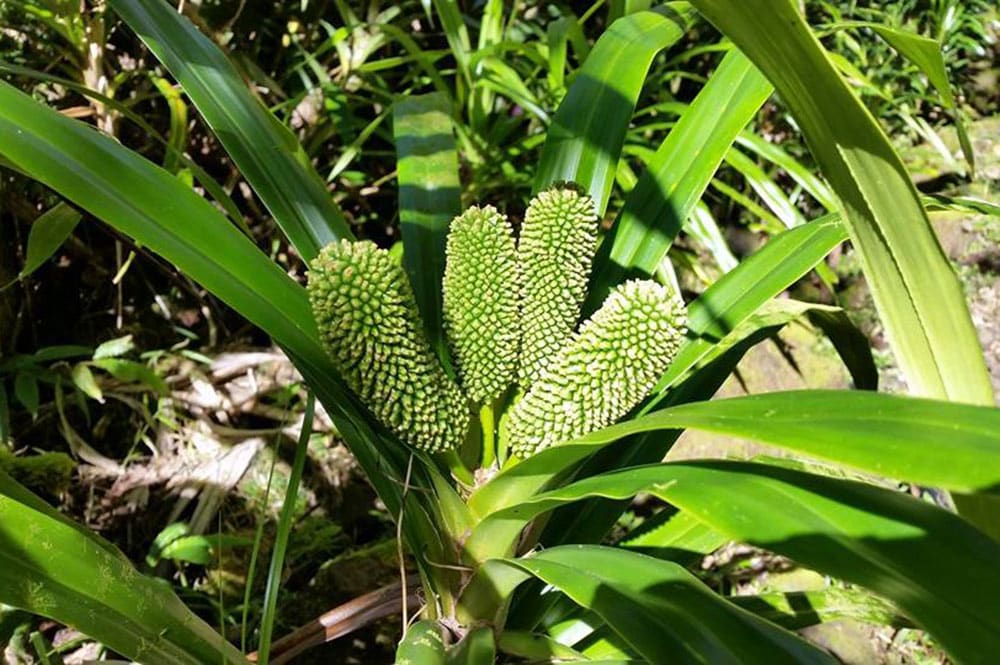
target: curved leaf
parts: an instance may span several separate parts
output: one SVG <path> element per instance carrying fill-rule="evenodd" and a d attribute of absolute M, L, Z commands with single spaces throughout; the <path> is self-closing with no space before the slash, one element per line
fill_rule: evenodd
<path fill-rule="evenodd" d="M 139 36 L 176 78 L 249 183 L 267 207 L 300 255 L 309 262 L 326 243 L 353 235 L 342 214 L 292 133 L 277 121 L 248 88 L 233 65 L 221 50 L 164 0 L 111 0 L 110 5 Z"/>
<path fill-rule="evenodd" d="M 689 9 L 678 13 L 662 14 L 650 11 L 639 12 L 615 21 L 600 37 L 575 77 L 548 130 L 534 184 L 536 192 L 557 181 L 568 180 L 581 185 L 593 198 L 600 215 L 606 208 L 624 139 L 640 92 L 653 56 L 682 37 L 689 21 Z"/>
<path fill-rule="evenodd" d="M 0 471 L 0 601 L 80 628 L 89 635 L 124 655 L 150 665 L 221 663 L 247 663 L 238 651 L 183 605 L 168 585 L 140 574 L 122 554 L 107 542 L 68 521 Z"/>
<path fill-rule="evenodd" d="M 446 652 L 440 626 L 434 620 L 420 620 L 408 628 L 397 648 L 395 664 L 400 665 L 446 665 Z"/>
<path fill-rule="evenodd" d="M 736 138 L 771 94 L 772 87 L 743 54 L 734 49 L 724 59 L 703 89 L 687 108 L 652 158 L 636 186 L 629 194 L 617 222 L 600 250 L 591 281 L 589 308 L 596 308 L 611 287 L 633 273 L 653 275 Z"/>
<path fill-rule="evenodd" d="M 1000 490 L 1000 409 L 877 393 L 836 390 L 807 390 L 772 393 L 678 405 L 603 429 L 582 439 L 589 442 L 613 440 L 640 432 L 690 428 L 756 440 L 889 477 L 965 492 Z"/>
<path fill-rule="evenodd" d="M 846 221 L 895 354 L 914 393 L 982 404 L 993 404 L 992 388 L 962 289 L 934 234 L 914 186 L 883 131 L 846 84 L 800 14 L 798 4 L 789 0 L 693 0 L 692 5 L 729 36 L 768 77 L 801 127 L 813 153 L 841 201 Z"/>
<path fill-rule="evenodd" d="M 563 592 L 583 607 L 591 609 L 648 661 L 655 663 L 771 664 L 780 662 L 811 663 L 835 663 L 831 657 L 797 637 L 731 604 L 713 593 L 682 566 L 620 549 L 598 546 L 564 546 L 546 550 L 531 557 L 489 561 L 484 566 L 508 565 L 529 573 Z"/>
<path fill-rule="evenodd" d="M 790 557 L 813 569 L 866 587 L 891 600 L 916 623 L 931 632 L 958 662 L 985 665 L 992 662 L 1000 627 L 1000 545 L 953 514 L 901 493 L 850 481 L 819 476 L 799 471 L 743 462 L 705 461 L 635 467 L 586 479 L 504 510 L 497 518 L 529 520 L 560 505 L 592 496 L 625 499 L 645 490 L 691 514 L 723 534 Z M 943 561 L 961 561 L 961 565 L 943 566 Z"/>

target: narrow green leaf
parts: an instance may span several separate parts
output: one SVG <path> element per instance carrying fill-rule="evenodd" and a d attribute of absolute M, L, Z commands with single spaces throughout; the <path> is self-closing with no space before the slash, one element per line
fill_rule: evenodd
<path fill-rule="evenodd" d="M 61 360 L 74 357 L 90 355 L 93 350 L 89 347 L 78 345 L 54 345 L 56 346 L 45 347 L 37 351 L 31 356 L 34 361 L 38 363 L 43 363 L 57 360 Z"/>
<path fill-rule="evenodd" d="M 914 393 L 982 404 L 993 404 L 992 390 L 975 329 L 970 320 L 962 289 L 935 237 L 914 186 L 882 130 L 845 83 L 791 0 L 693 0 L 692 4 L 727 35 L 767 75 L 798 122 L 820 166 L 840 198 L 846 221 L 895 354 Z"/>
<path fill-rule="evenodd" d="M 89 127 L 52 111 L 5 83 L 0 83 L 0 153 L 38 180 L 166 258 L 290 348 L 313 348 L 322 356 L 304 289 L 298 286 L 211 205 L 171 175 Z"/>
<path fill-rule="evenodd" d="M 445 352 L 442 317 L 441 286 L 445 265 L 445 249 L 449 224 L 453 218 L 461 213 L 461 193 L 458 172 L 458 160 L 448 98 L 439 93 L 401 98 L 395 103 L 393 112 L 398 174 L 400 220 L 404 246 L 404 266 L 411 282 L 428 336 L 433 348 L 443 357 Z"/>
<path fill-rule="evenodd" d="M 168 386 L 162 377 L 145 365 L 132 361 L 116 358 L 101 358 L 92 362 L 91 364 L 107 372 L 120 381 L 127 383 L 141 382 L 148 386 L 161 395 L 169 394 Z"/>
<path fill-rule="evenodd" d="M 909 627 L 913 625 L 889 603 L 877 596 L 856 587 L 836 586 L 816 591 L 788 592 L 770 592 L 762 594 L 730 597 L 731 602 L 769 621 L 791 630 L 796 630 L 817 624 L 848 619 L 881 626 Z"/>
<path fill-rule="evenodd" d="M 703 557 L 721 547 L 727 542 L 727 538 L 688 513 L 665 510 L 650 518 L 636 530 L 619 543 L 621 547 L 658 558 L 667 559 L 688 567 L 694 565 Z"/>
<path fill-rule="evenodd" d="M 611 234 L 604 242 L 595 263 L 588 309 L 597 306 L 610 288 L 627 277 L 635 275 L 653 275 L 736 138 L 770 95 L 772 88 L 765 78 L 738 50 L 729 53 L 657 150 L 636 186 L 629 194 Z"/>
<path fill-rule="evenodd" d="M 581 441 L 609 440 L 644 431 L 692 428 L 756 440 L 888 477 L 960 491 L 1000 491 L 1000 409 L 877 393 L 836 390 L 810 390 L 759 394 L 744 397 L 685 404 L 654 412 L 583 437 Z"/>
<path fill-rule="evenodd" d="M 865 390 L 878 390 L 878 371 L 872 354 L 870 341 L 843 310 L 812 308 L 807 314 L 811 323 L 822 331 L 828 337 L 851 374 L 855 388 Z"/>
<path fill-rule="evenodd" d="M 688 305 L 688 340 L 658 384 L 657 393 L 661 399 L 664 392 L 693 367 L 707 357 L 713 348 L 765 303 L 779 294 L 819 263 L 829 252 L 846 238 L 846 231 L 836 215 L 829 215 L 775 236 L 760 250 L 746 259 L 736 268 L 723 276 L 698 298 Z"/>
<path fill-rule="evenodd" d="M 450 649 L 447 662 L 451 665 L 482 665 L 494 663 L 496 659 L 496 646 L 492 627 L 482 627 L 474 628 L 465 635 L 460 642 Z"/>
<path fill-rule="evenodd" d="M 308 157 L 291 132 L 277 121 L 250 91 L 233 65 L 214 43 L 204 36 L 181 14 L 163 0 L 111 0 L 111 6 L 139 36 L 175 77 L 277 222 L 304 260 L 310 261 L 326 243 L 344 237 L 351 237 L 351 231 L 320 177 L 311 165 Z"/>
<path fill-rule="evenodd" d="M 575 182 L 584 188 L 594 200 L 600 215 L 605 211 L 626 132 L 649 67 L 655 54 L 682 38 L 688 24 L 689 12 L 683 11 L 663 14 L 647 11 L 636 13 L 618 20 L 602 34 L 574 79 L 549 128 L 534 183 L 535 193 L 561 180 Z"/>
<path fill-rule="evenodd" d="M 503 653 L 521 658 L 531 662 L 561 659 L 566 661 L 585 660 L 583 654 L 557 641 L 546 635 L 522 631 L 504 630 L 498 637 L 497 641 L 499 650 Z"/>
<path fill-rule="evenodd" d="M 645 659 L 653 663 L 707 663 L 729 664 L 790 662 L 805 663 L 835 663 L 831 657 L 797 637 L 729 603 L 713 593 L 689 572 L 677 564 L 618 549 L 598 546 L 564 546 L 549 549 L 527 558 L 503 560 L 504 564 L 524 570 L 562 591 L 583 607 L 592 609 Z"/>
<path fill-rule="evenodd" d="M 182 604 L 167 585 L 139 574 L 127 559 L 107 542 L 67 521 L 4 474 L 0 473 L 0 601 L 84 630 L 86 634 L 128 657 L 150 665 L 165 665 L 217 663 L 247 663 L 241 654 Z"/>
<path fill-rule="evenodd" d="M 531 519 L 559 505 L 592 496 L 623 499 L 645 490 L 690 513 L 727 536 L 788 556 L 813 569 L 867 587 L 897 604 L 915 623 L 931 632 L 958 662 L 976 665 L 992 663 L 996 635 L 1000 633 L 1000 545 L 955 515 L 901 493 L 859 483 L 758 464 L 718 461 L 704 461 L 635 467 L 583 480 L 508 509 L 498 516 Z M 942 561 L 962 562 L 954 566 L 941 566 Z"/>
<path fill-rule="evenodd" d="M 970 178 L 975 178 L 975 156 L 962 115 L 952 91 L 942 45 L 939 41 L 903 30 L 876 23 L 850 21 L 834 24 L 833 28 L 869 28 L 885 40 L 890 46 L 915 65 L 925 76 L 941 97 L 944 107 L 952 112 L 960 145 L 970 171 Z"/>

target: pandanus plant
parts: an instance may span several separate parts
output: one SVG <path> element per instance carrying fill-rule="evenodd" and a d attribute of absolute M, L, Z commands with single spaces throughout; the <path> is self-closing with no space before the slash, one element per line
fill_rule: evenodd
<path fill-rule="evenodd" d="M 594 46 L 552 119 L 535 177 L 536 191 L 516 240 L 507 219 L 486 205 L 463 211 L 447 95 L 409 96 L 395 106 L 403 254 L 401 262 L 369 243 L 357 242 L 302 150 L 251 94 L 219 50 L 162 0 L 111 0 L 111 5 L 172 73 L 301 256 L 310 263 L 308 291 L 267 258 L 234 223 L 183 181 L 91 128 L 54 112 L 4 83 L 0 87 L 0 152 L 6 166 L 22 171 L 169 261 L 272 336 L 298 367 L 311 392 L 321 401 L 397 524 L 400 543 L 420 582 L 401 604 L 420 613 L 399 644 L 398 663 L 585 662 L 718 663 L 832 662 L 830 655 L 795 634 L 798 628 L 844 616 L 927 629 L 958 663 L 991 663 L 1000 635 L 1000 549 L 995 491 L 1000 481 L 1000 419 L 960 287 L 935 238 L 920 199 L 886 137 L 847 87 L 791 0 L 696 0 L 690 4 L 732 39 L 728 55 L 654 153 L 594 253 L 634 106 L 654 55 L 679 39 L 694 16 L 685 2 L 615 21 Z M 121 653 L 144 663 L 244 663 L 243 655 L 106 543 L 77 527 L 7 478 L 0 476 L 0 601 L 73 625 Z M 737 137 L 773 89 L 796 119 L 839 200 L 839 211 L 782 232 L 682 307 L 672 289 L 655 279 L 673 241 Z M 748 349 L 806 311 L 831 336 L 859 390 L 779 393 L 709 400 Z M 875 393 L 871 354 L 841 311 L 777 297 L 849 237 L 859 254 L 891 343 L 915 397 Z M 799 594 L 721 595 L 690 572 L 692 562 L 730 541 L 754 544 L 840 582 Z M 759 440 L 826 464 L 775 460 L 662 462 L 686 427 Z M 666 507 L 638 529 L 607 539 L 631 499 L 643 492 Z M 958 512 L 912 498 L 884 479 L 950 490 Z M 271 627 L 261 626 L 258 663 L 269 659 Z M 277 587 L 271 587 L 265 605 L 273 611 Z"/>

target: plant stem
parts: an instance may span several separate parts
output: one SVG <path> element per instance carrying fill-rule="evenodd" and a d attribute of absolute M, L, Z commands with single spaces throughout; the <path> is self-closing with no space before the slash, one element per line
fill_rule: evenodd
<path fill-rule="evenodd" d="M 495 435 L 495 417 L 494 404 L 488 403 L 483 405 L 480 411 L 480 420 L 482 432 L 482 446 L 481 467 L 487 469 L 493 466 L 496 460 Z"/>
<path fill-rule="evenodd" d="M 475 484 L 473 473 L 465 466 L 457 449 L 453 449 L 441 454 L 451 473 L 458 481 L 471 487 Z"/>

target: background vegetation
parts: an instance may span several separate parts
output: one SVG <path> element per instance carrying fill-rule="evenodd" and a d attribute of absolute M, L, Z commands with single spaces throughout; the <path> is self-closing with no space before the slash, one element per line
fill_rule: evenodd
<path fill-rule="evenodd" d="M 396 527 L 321 407 L 315 426 L 302 428 L 308 400 L 302 379 L 271 339 L 174 266 L 0 160 L 0 467 L 70 517 L 111 541 L 142 571 L 171 585 L 185 604 L 246 652 L 258 645 L 277 523 L 292 524 L 273 634 L 280 637 L 339 604 L 399 579 Z M 392 108 L 398 96 L 440 92 L 454 121 L 463 205 L 489 202 L 519 222 L 530 196 L 547 129 L 582 63 L 614 20 L 642 8 L 635 2 L 599 2 L 581 9 L 562 3 L 354 3 L 305 0 L 301 3 L 183 2 L 181 12 L 226 53 L 255 94 L 298 139 L 354 234 L 400 252 L 400 202 Z M 890 3 L 804 2 L 806 16 L 850 84 L 890 136 L 924 194 L 937 196 L 943 211 L 932 220 L 962 279 L 996 388 L 1000 386 L 1000 233 L 990 205 L 1000 178 L 999 15 L 987 0 L 902 0 Z M 1 0 L 0 5 L 0 76 L 63 114 L 89 122 L 206 195 L 288 274 L 304 283 L 305 264 L 202 117 L 135 34 L 103 2 Z M 776 235 L 836 209 L 833 196 L 779 95 L 766 102 L 739 137 L 660 268 L 659 278 L 675 282 L 689 301 Z M 717 30 L 696 20 L 678 43 L 654 58 L 628 129 L 603 222 L 609 227 L 659 146 L 726 55 Z M 851 381 L 815 322 L 786 329 L 748 357 L 723 391 L 730 394 L 794 387 L 847 387 Z M 787 292 L 798 300 L 844 307 L 875 348 L 883 388 L 904 391 L 853 248 L 845 244 Z M 724 594 L 808 589 L 815 575 L 765 551 L 729 543 L 690 563 L 691 571 Z M 85 662 L 109 652 L 78 632 L 37 616 L 0 605 L 0 637 L 7 663 Z M 809 635 L 848 662 L 946 662 L 933 639 L 921 631 L 848 622 Z M 402 629 L 397 616 L 300 656 L 296 662 L 390 662 Z M 938 40 L 944 55 L 950 101 L 933 77 L 878 28 L 907 30 Z M 674 452 L 681 457 L 774 454 L 716 438 L 687 436 Z M 661 501 L 640 496 L 612 533 L 626 533 L 660 510 Z M 300 437 L 308 438 L 308 454 L 294 503 L 285 500 Z M 906 486 L 912 494 L 936 501 L 935 490 Z"/>

